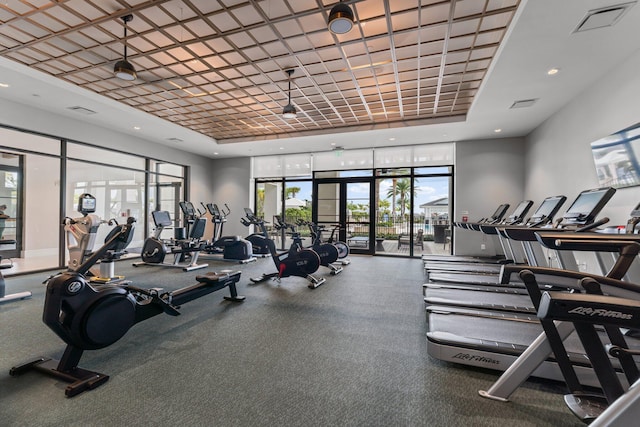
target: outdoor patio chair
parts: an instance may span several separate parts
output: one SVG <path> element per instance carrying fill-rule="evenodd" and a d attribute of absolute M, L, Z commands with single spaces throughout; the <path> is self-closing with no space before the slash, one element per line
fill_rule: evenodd
<path fill-rule="evenodd" d="M 424 249 L 424 230 L 420 229 L 414 235 L 413 245 L 418 246 L 422 249 Z M 410 235 L 407 233 L 401 233 L 398 237 L 398 250 L 404 245 L 411 245 L 410 239 Z"/>

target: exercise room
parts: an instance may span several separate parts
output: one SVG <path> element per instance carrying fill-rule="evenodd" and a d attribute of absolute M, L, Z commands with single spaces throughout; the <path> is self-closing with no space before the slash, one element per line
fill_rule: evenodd
<path fill-rule="evenodd" d="M 46 1 L 11 0 L 0 3 L 0 324 L 0 417 L 3 426 L 81 425 L 86 426 L 423 426 L 631 426 L 640 415 L 640 232 L 640 75 L 640 7 L 636 1 L 588 0 L 262 0 Z"/>

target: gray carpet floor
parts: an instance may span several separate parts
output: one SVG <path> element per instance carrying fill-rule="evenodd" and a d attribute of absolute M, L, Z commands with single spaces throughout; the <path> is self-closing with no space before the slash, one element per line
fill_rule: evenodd
<path fill-rule="evenodd" d="M 311 291 L 302 278 L 287 278 L 280 282 L 250 283 L 249 278 L 275 269 L 269 258 L 244 266 L 209 260 L 209 269 L 186 273 L 180 270 L 151 267 L 131 267 L 131 261 L 117 263 L 117 271 L 139 286 L 175 289 L 195 282 L 195 276 L 209 270 L 234 269 L 243 271 L 238 290 L 247 300 L 239 304 L 222 300 L 227 290 L 216 292 L 184 305 L 180 317 L 161 315 L 134 326 L 119 342 L 105 349 L 85 352 L 79 366 L 110 375 L 110 380 L 103 386 L 73 398 L 64 398 L 65 383 L 32 371 L 19 377 L 9 377 L 9 368 L 38 356 L 59 357 L 64 349 L 62 341 L 41 322 L 46 273 L 7 278 L 8 293 L 32 289 L 34 298 L 0 305 L 0 425 L 7 426 L 464 426 L 582 426 L 565 408 L 562 397 L 563 385 L 533 380 L 518 390 L 510 403 L 491 402 L 479 397 L 476 390 L 489 388 L 499 373 L 445 363 L 428 357 L 426 350 L 426 329 L 422 288 L 422 264 L 416 259 L 356 256 L 340 275 L 328 276 L 325 285 Z"/>

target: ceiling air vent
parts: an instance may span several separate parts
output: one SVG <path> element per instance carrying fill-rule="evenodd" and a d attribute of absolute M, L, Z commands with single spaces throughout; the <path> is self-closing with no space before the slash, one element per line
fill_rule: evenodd
<path fill-rule="evenodd" d="M 530 107 L 538 101 L 537 97 L 536 99 L 532 99 L 520 100 L 514 102 L 509 108 L 511 109 L 522 108 L 526 108 Z"/>
<path fill-rule="evenodd" d="M 78 106 L 74 106 L 72 107 L 67 107 L 67 109 L 71 110 L 77 113 L 87 115 L 97 114 L 98 113 L 94 111 L 84 107 Z"/>
<path fill-rule="evenodd" d="M 574 31 L 575 32 L 580 32 L 600 28 L 612 26 L 620 20 L 627 10 L 631 8 L 636 3 L 635 1 L 596 9 L 588 11 L 586 16 L 582 19 Z"/>

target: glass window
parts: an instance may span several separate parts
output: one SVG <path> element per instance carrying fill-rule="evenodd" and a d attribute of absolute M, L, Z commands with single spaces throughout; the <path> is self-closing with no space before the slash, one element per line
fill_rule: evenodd
<path fill-rule="evenodd" d="M 284 234 L 279 232 L 273 228 L 274 220 L 274 215 L 282 215 L 282 206 L 283 182 L 281 181 L 261 182 L 256 182 L 256 206 L 255 213 L 257 217 L 264 219 L 268 231 L 271 238 L 275 240 L 276 246 L 281 247 L 283 246 L 282 238 Z"/>
<path fill-rule="evenodd" d="M 10 147 L 22 150 L 27 150 L 45 154 L 60 155 L 60 140 L 52 138 L 37 135 L 25 132 L 21 132 L 0 127 L 0 145 L 6 147 Z"/>
<path fill-rule="evenodd" d="M 382 168 L 384 169 L 380 169 L 376 170 L 377 176 L 406 176 L 410 175 L 411 171 L 410 168 L 392 168 L 388 169 Z"/>
<path fill-rule="evenodd" d="M 21 220 L 22 231 L 16 230 L 19 234 L 15 236 L 18 241 L 22 238 L 22 250 L 19 260 L 13 260 L 19 264 L 21 271 L 48 268 L 54 268 L 59 266 L 60 227 L 60 158 L 26 153 L 23 158 L 23 195 L 16 194 L 16 201 L 22 197 L 24 204 L 22 211 L 22 218 L 19 217 L 21 211 L 10 208 L 8 215 L 14 217 L 16 221 Z M 5 235 L 5 239 L 14 237 Z"/>
<path fill-rule="evenodd" d="M 184 171 L 184 167 L 180 165 L 164 162 L 154 160 L 150 160 L 150 172 L 153 172 L 161 174 L 174 176 L 179 177 L 184 177 L 185 173 Z"/>
<path fill-rule="evenodd" d="M 311 221 L 312 217 L 312 181 L 288 181 L 285 181 L 285 222 L 295 225 L 299 221 Z M 297 230 L 305 237 L 310 237 L 310 229 L 306 226 L 299 226 Z"/>
<path fill-rule="evenodd" d="M 145 173 L 101 165 L 90 164 L 78 161 L 68 160 L 67 165 L 67 199 L 65 209 L 65 216 L 76 217 L 80 214 L 76 213 L 78 198 L 82 193 L 89 193 L 96 198 L 96 214 L 103 220 L 107 221 L 114 218 L 118 223 L 126 222 L 128 216 L 133 216 L 138 222 L 130 247 L 141 247 L 145 237 L 144 228 L 140 225 L 145 213 L 144 205 L 145 195 Z M 104 241 L 106 236 L 112 228 L 105 224 L 97 230 L 95 246 L 96 250 Z"/>
<path fill-rule="evenodd" d="M 335 149 L 327 152 L 319 152 L 313 154 L 313 171 L 355 170 L 360 169 L 373 169 L 373 149 L 368 149 L 346 150 Z"/>
<path fill-rule="evenodd" d="M 148 213 L 149 217 L 147 217 L 149 234 L 152 234 L 155 227 L 151 213 L 154 211 L 168 211 L 174 222 L 174 227 L 180 226 L 181 210 L 178 203 L 184 199 L 184 179 L 160 174 L 150 174 L 149 194 L 148 205 Z M 166 239 L 174 237 L 174 230 L 170 228 L 165 228 L 162 233 L 161 238 Z"/>
<path fill-rule="evenodd" d="M 414 174 L 417 175 L 426 175 L 445 174 L 449 174 L 453 173 L 450 166 L 443 166 L 439 167 L 431 167 L 415 168 L 414 170 Z"/>
<path fill-rule="evenodd" d="M 85 160 L 107 164 L 117 167 L 130 168 L 135 169 L 144 170 L 145 166 L 145 159 L 141 157 L 135 156 L 82 144 L 72 143 L 67 143 L 67 157 L 74 159 Z"/>
<path fill-rule="evenodd" d="M 315 172 L 315 178 L 319 179 L 328 178 L 339 178 L 362 177 L 368 177 L 373 176 L 373 171 L 370 169 L 366 170 L 351 170 L 333 171 L 329 171 Z"/>
<path fill-rule="evenodd" d="M 292 155 L 272 156 L 262 156 L 253 158 L 252 174 L 254 178 L 298 177 L 311 177 L 311 154 L 290 154 Z"/>

